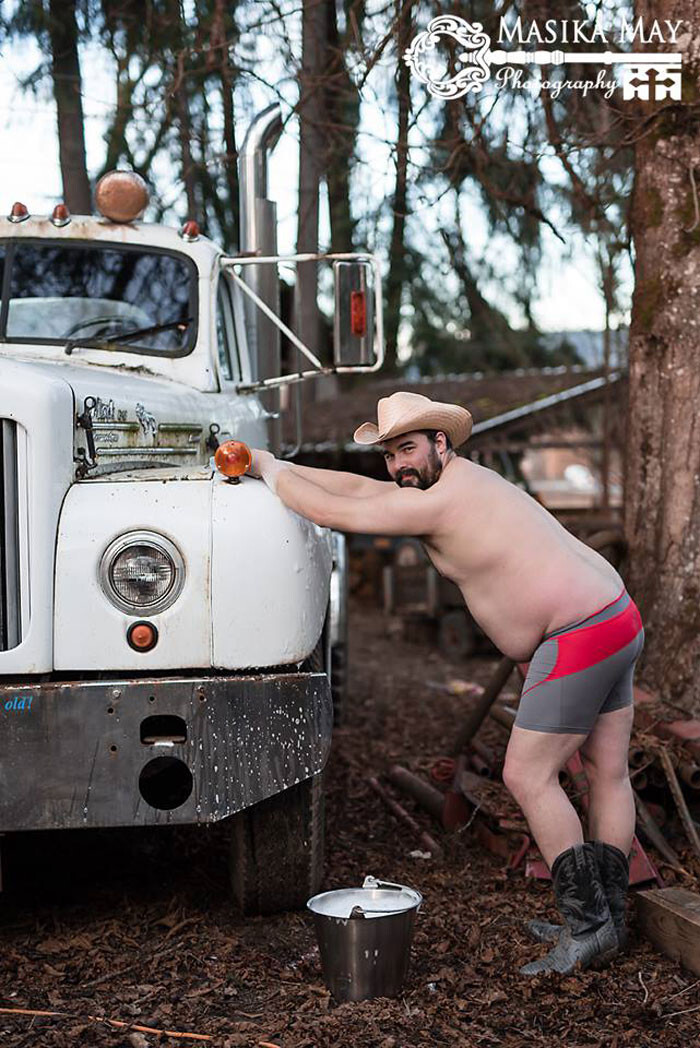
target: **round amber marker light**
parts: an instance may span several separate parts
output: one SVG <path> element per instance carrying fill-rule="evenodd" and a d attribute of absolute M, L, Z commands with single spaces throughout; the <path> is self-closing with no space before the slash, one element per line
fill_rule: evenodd
<path fill-rule="evenodd" d="M 157 629 L 151 623 L 143 622 L 131 624 L 128 630 L 127 635 L 127 640 L 130 646 L 136 650 L 145 651 L 152 649 L 156 644 L 158 636 Z"/>
<path fill-rule="evenodd" d="M 215 464 L 218 470 L 227 477 L 239 477 L 248 471 L 252 462 L 252 456 L 249 448 L 244 442 L 230 440 L 221 444 L 216 450 L 214 458 Z"/>
<path fill-rule="evenodd" d="M 105 218 L 118 223 L 129 223 L 138 218 L 144 211 L 149 201 L 147 185 L 141 176 L 132 171 L 110 171 L 101 177 L 95 189 L 95 201 L 97 208 Z"/>

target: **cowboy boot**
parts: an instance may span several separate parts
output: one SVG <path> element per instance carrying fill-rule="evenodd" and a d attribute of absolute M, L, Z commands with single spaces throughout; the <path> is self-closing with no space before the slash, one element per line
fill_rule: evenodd
<path fill-rule="evenodd" d="M 629 863 L 622 851 L 612 845 L 596 840 L 593 844 L 603 886 L 616 930 L 619 948 L 625 950 L 628 940 L 628 934 L 625 924 L 625 907 L 629 878 Z M 563 925 L 541 920 L 535 919 L 528 922 L 526 927 L 532 938 L 540 942 L 556 942 L 563 929 Z"/>
<path fill-rule="evenodd" d="M 551 870 L 553 886 L 557 907 L 564 918 L 565 924 L 553 949 L 545 957 L 521 967 L 520 972 L 527 975 L 553 971 L 568 975 L 578 965 L 585 969 L 592 961 L 605 962 L 617 952 L 618 944 L 616 932 L 597 866 L 595 850 L 590 842 L 568 848 L 554 860 Z"/>
<path fill-rule="evenodd" d="M 626 949 L 629 937 L 625 922 L 626 899 L 629 883 L 629 861 L 622 851 L 613 845 L 600 841 L 593 842 L 597 862 L 603 886 L 617 934 L 619 949 Z"/>
<path fill-rule="evenodd" d="M 526 923 L 526 928 L 531 937 L 538 942 L 556 942 L 564 927 L 564 925 L 537 919 L 532 919 Z"/>

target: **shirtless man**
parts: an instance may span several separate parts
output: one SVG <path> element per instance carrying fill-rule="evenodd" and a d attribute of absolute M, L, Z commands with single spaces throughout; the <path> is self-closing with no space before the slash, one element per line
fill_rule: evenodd
<path fill-rule="evenodd" d="M 455 453 L 471 432 L 471 414 L 457 405 L 441 404 L 415 393 L 399 392 L 378 402 L 378 423 L 363 423 L 353 437 L 361 444 L 381 444 L 391 481 L 384 482 L 338 471 L 311 468 L 276 460 L 269 452 L 254 450 L 251 473 L 262 478 L 288 507 L 320 525 L 350 533 L 418 536 L 439 573 L 458 585 L 471 614 L 504 655 L 529 666 L 505 759 L 504 782 L 523 811 L 542 855 L 550 867 L 557 906 L 564 919 L 563 926 L 531 921 L 528 929 L 538 940 L 556 942 L 548 954 L 520 969 L 525 975 L 547 971 L 570 972 L 578 964 L 602 963 L 625 945 L 625 902 L 628 883 L 628 858 L 635 826 L 635 809 L 628 774 L 628 749 L 633 716 L 632 683 L 634 664 L 643 646 L 644 632 L 638 611 L 616 570 L 600 555 L 575 538 L 531 496 L 496 473 Z M 580 750 L 589 782 L 588 842 L 584 843 L 582 824 L 559 782 L 558 773 L 569 758 Z"/>

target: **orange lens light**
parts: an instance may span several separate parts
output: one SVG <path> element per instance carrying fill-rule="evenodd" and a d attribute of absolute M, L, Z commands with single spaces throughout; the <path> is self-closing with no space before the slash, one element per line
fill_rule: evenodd
<path fill-rule="evenodd" d="M 158 639 L 158 632 L 156 628 L 152 623 L 142 621 L 131 624 L 127 632 L 127 641 L 133 649 L 144 652 L 150 650 L 155 647 Z"/>
<path fill-rule="evenodd" d="M 189 220 L 184 223 L 179 235 L 186 241 L 196 241 L 200 235 L 200 231 L 198 223 L 194 220 Z"/>
<path fill-rule="evenodd" d="M 142 177 L 131 171 L 110 171 L 101 177 L 95 189 L 95 202 L 98 210 L 106 218 L 117 223 L 129 223 L 138 218 L 144 211 L 149 201 L 148 188 Z"/>
<path fill-rule="evenodd" d="M 9 220 L 15 223 L 21 222 L 25 220 L 30 216 L 27 208 L 22 202 L 15 202 L 12 207 L 9 216 Z"/>
<path fill-rule="evenodd" d="M 363 337 L 367 334 L 366 302 L 365 293 L 362 291 L 353 291 L 350 296 L 351 334 L 357 337 Z"/>
<path fill-rule="evenodd" d="M 56 205 L 52 213 L 51 221 L 55 226 L 60 227 L 67 225 L 70 221 L 70 213 L 65 204 L 61 203 Z"/>
<path fill-rule="evenodd" d="M 252 456 L 249 448 L 244 442 L 230 440 L 221 444 L 216 450 L 214 458 L 216 468 L 224 475 L 228 477 L 239 477 L 248 471 L 252 462 Z"/>

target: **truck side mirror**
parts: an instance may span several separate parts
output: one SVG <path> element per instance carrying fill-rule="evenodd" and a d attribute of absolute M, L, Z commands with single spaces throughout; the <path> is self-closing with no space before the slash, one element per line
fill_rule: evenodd
<path fill-rule="evenodd" d="M 374 311 L 373 307 L 372 264 L 367 260 L 352 261 L 336 260 L 333 264 L 335 293 L 334 336 L 334 367 L 372 366 L 376 361 Z"/>

